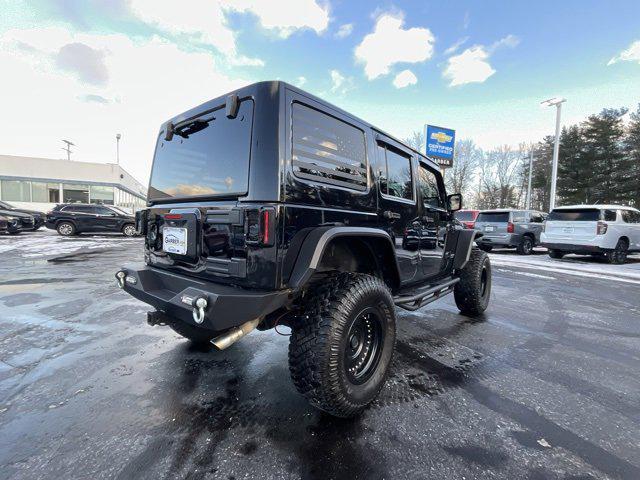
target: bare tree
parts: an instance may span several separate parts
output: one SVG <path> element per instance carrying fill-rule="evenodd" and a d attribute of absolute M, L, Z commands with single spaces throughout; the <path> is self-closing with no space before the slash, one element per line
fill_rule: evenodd
<path fill-rule="evenodd" d="M 464 197 L 470 198 L 471 184 L 483 154 L 482 150 L 477 147 L 471 139 L 456 141 L 453 165 L 445 171 L 445 179 L 448 191 L 455 193 L 463 193 Z"/>
<path fill-rule="evenodd" d="M 418 130 L 411 133 L 410 136 L 405 138 L 403 142 L 419 152 L 425 152 L 425 137 L 423 131 Z"/>

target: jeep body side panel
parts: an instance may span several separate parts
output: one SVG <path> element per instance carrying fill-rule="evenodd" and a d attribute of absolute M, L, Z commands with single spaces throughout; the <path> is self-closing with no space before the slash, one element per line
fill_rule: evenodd
<path fill-rule="evenodd" d="M 282 193 L 286 210 L 283 228 L 284 245 L 279 255 L 282 261 L 282 286 L 286 284 L 293 260 L 289 248 L 300 230 L 328 224 L 376 228 L 387 234 L 396 252 L 396 260 L 401 284 L 407 284 L 419 282 L 430 276 L 438 275 L 441 269 L 447 213 L 445 209 L 427 213 L 423 205 L 418 175 L 419 164 L 424 169 L 428 169 L 439 184 L 439 195 L 444 198 L 444 187 L 436 166 L 428 159 L 400 142 L 345 112 L 299 90 L 286 86 L 281 107 L 286 113 L 282 138 L 284 164 L 282 170 Z M 404 161 L 411 176 L 406 189 L 412 192 L 404 199 L 402 192 L 390 195 L 381 191 L 381 176 L 387 177 L 387 165 L 394 161 L 395 173 L 403 171 L 397 164 Z M 395 184 L 402 190 L 402 182 Z"/>

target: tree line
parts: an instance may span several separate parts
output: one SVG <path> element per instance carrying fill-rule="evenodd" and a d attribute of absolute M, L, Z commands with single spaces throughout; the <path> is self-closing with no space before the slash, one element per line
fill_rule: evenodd
<path fill-rule="evenodd" d="M 600 113 L 591 115 L 580 124 L 563 127 L 560 138 L 556 205 L 583 204 L 616 204 L 640 207 L 640 103 L 636 112 L 630 114 L 626 123 L 627 108 L 603 109 Z M 521 144 L 516 147 L 505 145 L 486 151 L 480 148 L 470 139 L 456 141 L 453 167 L 446 169 L 445 177 L 448 192 L 463 192 L 466 208 L 488 209 L 493 208 L 525 208 L 529 175 L 529 156 L 533 147 L 533 168 L 531 174 L 531 208 L 543 211 L 549 211 L 554 136 L 548 136 L 536 144 Z M 425 141 L 423 132 L 415 132 L 404 142 L 423 152 Z"/>

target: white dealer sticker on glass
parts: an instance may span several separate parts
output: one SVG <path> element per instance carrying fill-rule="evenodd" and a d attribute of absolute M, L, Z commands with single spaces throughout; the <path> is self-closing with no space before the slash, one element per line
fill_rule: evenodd
<path fill-rule="evenodd" d="M 187 228 L 164 227 L 163 232 L 163 250 L 168 253 L 172 253 L 181 255 L 185 255 L 187 251 Z"/>

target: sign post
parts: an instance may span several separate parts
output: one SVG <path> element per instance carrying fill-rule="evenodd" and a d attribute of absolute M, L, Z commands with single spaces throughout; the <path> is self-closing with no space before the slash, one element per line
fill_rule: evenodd
<path fill-rule="evenodd" d="M 426 155 L 434 160 L 440 165 L 441 171 L 444 176 L 444 169 L 453 166 L 455 138 L 455 130 L 431 125 L 426 125 L 426 133 L 425 137 L 426 151 Z"/>

